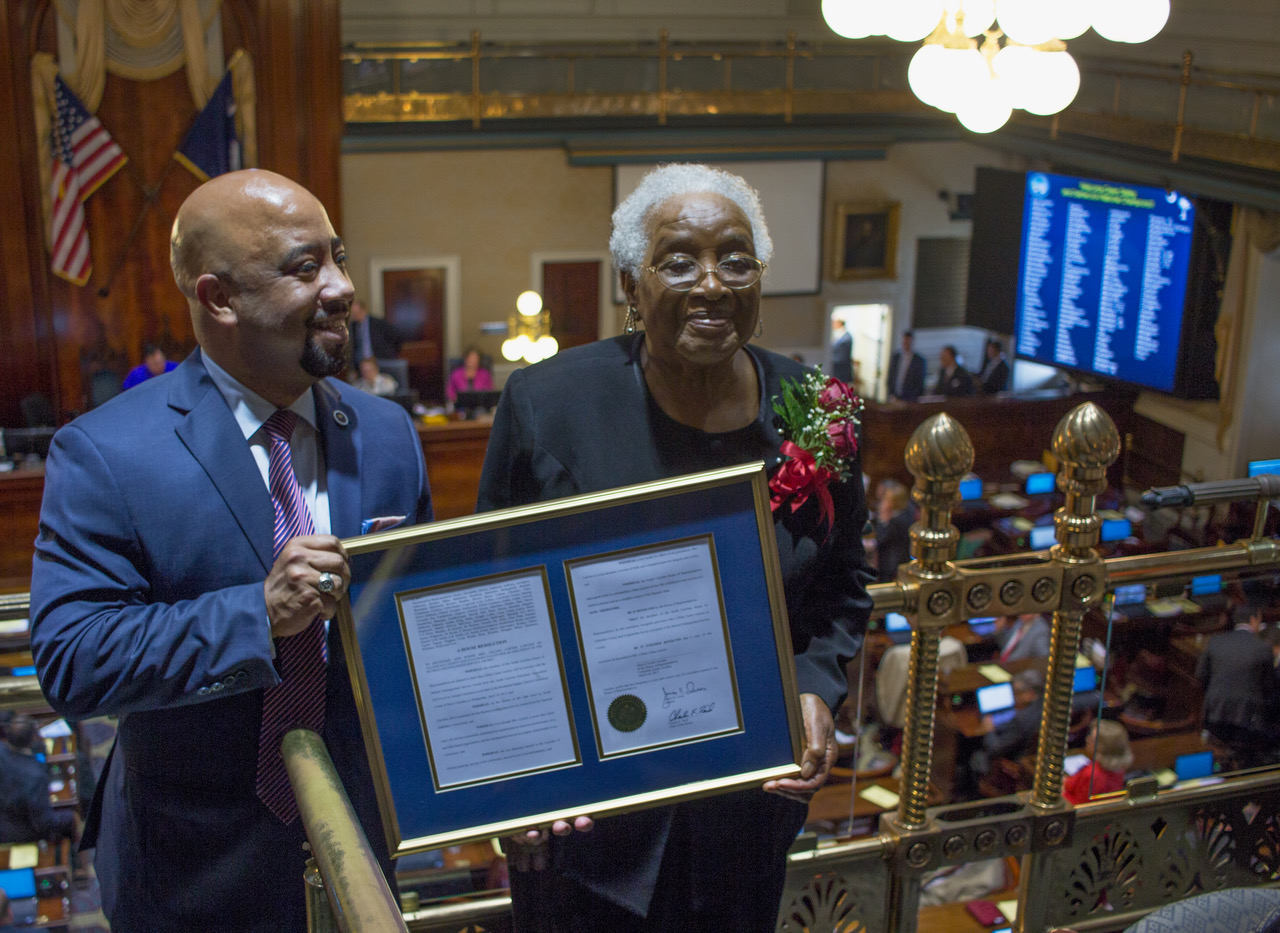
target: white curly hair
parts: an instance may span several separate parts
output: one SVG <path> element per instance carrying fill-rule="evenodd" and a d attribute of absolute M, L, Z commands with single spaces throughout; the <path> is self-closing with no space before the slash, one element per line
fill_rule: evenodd
<path fill-rule="evenodd" d="M 651 234 L 648 224 L 653 210 L 675 196 L 702 193 L 719 194 L 734 202 L 744 213 L 751 227 L 756 257 L 766 265 L 771 259 L 773 247 L 758 194 L 742 177 L 704 164 L 677 163 L 661 165 L 645 175 L 632 193 L 617 207 L 612 216 L 612 232 L 609 245 L 613 264 L 619 270 L 638 277 L 649 246 Z"/>

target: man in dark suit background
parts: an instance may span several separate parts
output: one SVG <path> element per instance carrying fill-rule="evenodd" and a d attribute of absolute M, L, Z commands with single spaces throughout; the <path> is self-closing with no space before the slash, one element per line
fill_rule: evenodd
<path fill-rule="evenodd" d="M 1234 624 L 1233 630 L 1211 637 L 1197 663 L 1196 676 L 1204 688 L 1203 715 L 1205 729 L 1221 742 L 1237 750 L 1245 766 L 1257 763 L 1252 759 L 1266 750 L 1275 748 L 1275 729 L 1269 707 L 1277 687 L 1272 650 L 1259 635 L 1261 628 L 1261 608 L 1246 605 L 1234 609 Z"/>
<path fill-rule="evenodd" d="M 1000 340 L 992 338 L 987 341 L 984 352 L 986 357 L 984 367 L 979 377 L 980 390 L 984 394 L 994 394 L 1007 390 L 1010 373 L 1010 369 L 1003 350 L 1003 345 Z"/>
<path fill-rule="evenodd" d="M 972 375 L 957 362 L 957 356 L 955 346 L 947 345 L 941 349 L 939 358 L 941 369 L 934 394 L 951 397 L 973 396 L 975 388 Z"/>
<path fill-rule="evenodd" d="M 32 646 L 43 690 L 53 706 L 65 716 L 118 715 L 118 736 L 91 810 L 83 844 L 94 846 L 104 909 L 114 931 L 303 931 L 306 923 L 302 879 L 305 836 L 279 756 L 279 733 L 302 720 L 320 732 L 385 872 L 390 866 L 337 625 L 327 625 L 351 576 L 340 537 L 394 524 L 430 520 L 431 508 L 420 442 L 404 409 L 330 379 L 348 365 L 348 310 L 353 296 L 343 246 L 318 200 L 297 184 L 267 171 L 245 171 L 219 176 L 197 189 L 180 208 L 173 230 L 171 259 L 178 286 L 187 299 L 200 348 L 173 372 L 150 380 L 59 430 L 49 457 L 31 592 Z"/>
<path fill-rule="evenodd" d="M 349 323 L 351 352 L 351 370 L 358 372 L 359 364 L 365 359 L 389 359 L 397 357 L 401 346 L 400 339 L 392 327 L 385 319 L 372 316 L 362 300 L 356 298 L 351 304 Z"/>
<path fill-rule="evenodd" d="M 853 366 L 852 361 L 853 341 L 844 320 L 840 318 L 834 318 L 832 324 L 834 340 L 831 347 L 831 366 L 829 375 L 847 384 L 853 385 Z"/>
<path fill-rule="evenodd" d="M 46 763 L 34 757 L 33 746 L 39 735 L 33 721 L 25 716 L 18 716 L 11 720 L 6 730 L 4 741 L 0 741 L 0 843 L 34 842 L 40 840 L 56 840 L 73 836 L 75 819 L 73 813 L 65 809 L 53 810 L 50 799 L 50 776 Z"/>
<path fill-rule="evenodd" d="M 889 397 L 907 401 L 916 401 L 924 392 L 925 372 L 926 368 L 924 358 L 913 351 L 913 332 L 909 330 L 903 333 L 901 341 L 901 351 L 893 355 L 889 369 L 887 386 Z"/>

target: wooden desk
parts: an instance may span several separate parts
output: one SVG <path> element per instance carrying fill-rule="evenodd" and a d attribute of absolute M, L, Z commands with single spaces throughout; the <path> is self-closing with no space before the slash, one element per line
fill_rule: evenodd
<path fill-rule="evenodd" d="M 425 458 L 436 519 L 445 519 L 473 514 L 478 493 L 480 476 L 492 424 L 491 420 L 455 421 L 442 425 L 418 425 L 418 432 Z"/>
<path fill-rule="evenodd" d="M 995 683 L 979 672 L 980 665 L 971 664 L 957 669 L 939 680 L 939 697 L 949 697 L 959 695 L 966 698 L 980 688 Z M 1006 663 L 990 662 L 1002 668 L 1012 675 L 1034 667 L 1045 668 L 1047 664 L 1047 658 L 1030 658 Z"/>
<path fill-rule="evenodd" d="M 34 869 L 37 891 L 37 915 L 35 928 L 45 928 L 63 925 L 70 918 L 71 850 L 70 841 L 64 840 L 55 847 L 44 842 L 31 844 L 39 846 L 37 863 Z M 15 844 L 0 844 L 0 869 L 9 869 L 10 857 Z"/>
<path fill-rule="evenodd" d="M 855 822 L 867 820 L 865 832 L 874 832 L 879 815 L 887 810 L 861 796 L 862 791 L 873 785 L 883 788 L 895 794 L 900 794 L 900 779 L 893 777 L 883 777 L 870 780 L 860 780 L 855 783 L 828 783 L 816 793 L 810 802 L 806 824 L 819 823 L 842 827 L 850 818 L 850 798 L 853 797 L 853 818 Z M 928 805 L 936 805 L 944 800 L 941 791 L 931 784 L 927 798 Z M 862 834 L 855 830 L 854 835 Z"/>
<path fill-rule="evenodd" d="M 37 469 L 22 470 L 0 473 L 0 587 L 27 590 L 29 585 L 35 540 L 38 532 L 39 510 L 43 493 L 44 471 L 42 467 Z"/>

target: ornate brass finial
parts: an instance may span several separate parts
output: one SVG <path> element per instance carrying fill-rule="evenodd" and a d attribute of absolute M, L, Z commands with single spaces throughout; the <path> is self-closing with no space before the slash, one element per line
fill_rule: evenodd
<path fill-rule="evenodd" d="M 907 467 L 916 478 L 934 482 L 957 482 L 971 470 L 974 459 L 974 451 L 970 438 L 961 424 L 944 413 L 939 413 L 922 422 L 913 433 L 905 449 L 905 460 Z"/>
<path fill-rule="evenodd" d="M 1093 402 L 1085 402 L 1075 408 L 1062 418 L 1055 430 L 1052 443 L 1053 452 L 1061 463 L 1076 463 L 1087 469 L 1106 468 L 1116 460 L 1120 451 L 1120 438 L 1114 423 L 1107 413 Z"/>

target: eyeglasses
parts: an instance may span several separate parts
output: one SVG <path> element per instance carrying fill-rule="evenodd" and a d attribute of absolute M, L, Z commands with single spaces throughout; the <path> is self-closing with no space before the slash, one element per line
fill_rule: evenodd
<path fill-rule="evenodd" d="M 752 256 L 735 252 L 722 259 L 710 269 L 690 257 L 673 257 L 656 266 L 646 267 L 648 271 L 656 275 L 661 283 L 668 289 L 679 292 L 688 292 L 697 287 L 708 273 L 713 271 L 719 281 L 724 287 L 734 290 L 745 289 L 757 284 L 767 265 Z"/>

